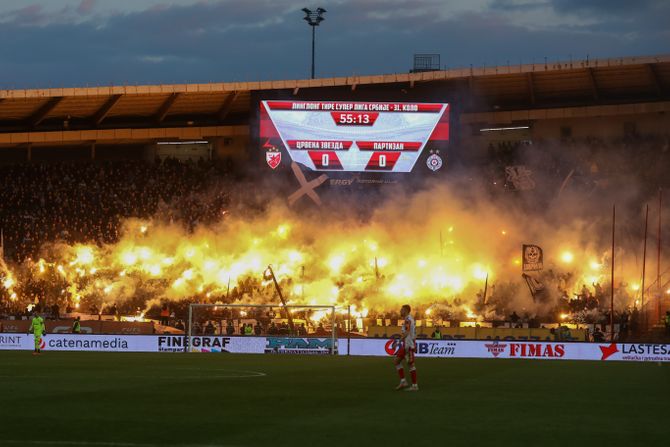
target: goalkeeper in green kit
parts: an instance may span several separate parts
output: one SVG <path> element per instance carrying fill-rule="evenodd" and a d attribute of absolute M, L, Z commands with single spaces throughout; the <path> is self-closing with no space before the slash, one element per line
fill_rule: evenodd
<path fill-rule="evenodd" d="M 46 328 L 45 323 L 43 318 L 37 314 L 34 315 L 32 319 L 29 331 L 33 333 L 35 346 L 34 350 L 33 355 L 37 355 L 41 354 L 41 345 L 42 337 L 46 335 Z"/>

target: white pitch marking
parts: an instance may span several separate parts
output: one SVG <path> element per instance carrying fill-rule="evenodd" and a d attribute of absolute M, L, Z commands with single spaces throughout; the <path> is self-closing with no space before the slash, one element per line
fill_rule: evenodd
<path fill-rule="evenodd" d="M 0 440 L 0 445 L 8 444 L 51 445 L 66 445 L 87 446 L 110 447 L 240 447 L 227 444 L 165 444 L 143 443 L 121 442 L 89 441 L 48 441 L 26 440 Z"/>
<path fill-rule="evenodd" d="M 202 371 L 202 374 L 198 375 L 142 375 L 117 375 L 118 378 L 142 378 L 165 379 L 203 379 L 214 378 L 218 379 L 235 378 L 244 378 L 263 377 L 268 375 L 262 372 L 241 370 L 211 369 L 202 370 L 198 368 L 177 368 L 177 370 L 190 371 Z M 23 379 L 32 379 L 53 378 L 52 376 L 44 375 L 27 375 L 0 375 L 0 378 Z M 218 371 L 236 373 L 238 374 L 208 374 L 208 371 Z"/>
<path fill-rule="evenodd" d="M 194 367 L 190 368 L 175 368 L 176 370 L 183 371 L 198 371 L 202 373 L 198 375 L 173 375 L 175 376 L 161 375 L 151 376 L 152 378 L 163 379 L 215 379 L 238 378 L 244 378 L 263 377 L 268 375 L 262 372 L 241 370 L 215 369 L 202 369 Z M 228 372 L 233 374 L 209 374 L 210 371 Z"/>
<path fill-rule="evenodd" d="M 199 368 L 195 367 L 183 368 L 174 368 L 175 370 L 184 371 L 200 371 L 206 374 L 209 371 L 215 371 L 237 373 L 241 373 L 240 377 L 257 377 L 266 376 L 267 374 L 262 372 L 245 370 L 234 370 L 222 368 L 206 369 Z M 229 377 L 238 377 L 232 375 Z"/>

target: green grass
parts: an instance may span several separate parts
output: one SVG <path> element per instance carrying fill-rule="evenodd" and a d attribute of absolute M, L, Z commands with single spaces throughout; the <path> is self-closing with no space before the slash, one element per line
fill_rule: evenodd
<path fill-rule="evenodd" d="M 397 380 L 390 358 L 375 358 L 206 354 L 47 353 L 37 358 L 26 352 L 0 352 L 0 446 L 59 445 L 95 443 L 99 446 L 174 445 L 301 446 L 430 446 L 487 445 L 539 446 L 664 445 L 668 438 L 667 418 L 670 406 L 670 366 L 651 363 L 441 359 L 418 359 L 420 393 L 393 392 Z M 267 375 L 254 377 L 229 377 L 247 374 L 241 371 L 261 372 Z"/>

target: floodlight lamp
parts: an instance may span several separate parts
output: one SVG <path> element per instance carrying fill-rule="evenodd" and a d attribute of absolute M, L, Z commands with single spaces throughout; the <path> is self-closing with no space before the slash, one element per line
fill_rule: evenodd
<path fill-rule="evenodd" d="M 303 20 L 307 21 L 309 25 L 313 27 L 318 26 L 321 21 L 326 19 L 321 15 L 327 11 L 323 8 L 318 8 L 314 11 L 307 8 L 303 8 L 302 10 L 305 14 Z"/>

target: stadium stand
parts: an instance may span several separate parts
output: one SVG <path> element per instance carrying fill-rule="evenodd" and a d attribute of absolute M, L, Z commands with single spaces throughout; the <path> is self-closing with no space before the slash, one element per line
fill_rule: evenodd
<path fill-rule="evenodd" d="M 16 164 L 0 166 L 0 227 L 4 229 L 5 257 L 19 261 L 36 256 L 39 248 L 47 241 L 61 240 L 70 243 L 107 243 L 116 242 L 122 219 L 130 217 L 145 218 L 162 214 L 164 218 L 183 220 L 191 228 L 199 222 L 207 222 L 219 216 L 223 206 L 227 204 L 226 185 L 229 176 L 225 166 L 208 161 L 184 162 L 169 159 L 155 164 L 138 161 L 119 161 L 99 163 Z M 198 192 L 208 192 L 208 201 L 199 200 Z"/>
<path fill-rule="evenodd" d="M 43 243 L 57 241 L 100 244 L 116 242 L 123 219 L 158 217 L 167 221 L 178 221 L 189 228 L 215 220 L 236 198 L 229 196 L 236 173 L 230 162 L 248 160 L 253 149 L 254 97 L 262 92 L 289 95 L 305 99 L 321 96 L 353 95 L 364 86 L 377 94 L 405 92 L 408 98 L 425 97 L 436 91 L 448 92 L 459 105 L 459 129 L 462 147 L 477 147 L 467 161 L 478 165 L 494 192 L 523 189 L 506 175 L 507 167 L 524 165 L 532 174 L 534 181 L 560 185 L 568 175 L 582 188 L 592 191 L 617 189 L 620 179 L 633 177 L 648 193 L 670 184 L 666 166 L 670 165 L 670 138 L 667 127 L 670 104 L 670 56 L 458 69 L 419 73 L 326 79 L 245 83 L 103 87 L 37 90 L 2 90 L 0 96 L 0 223 L 4 237 L 4 258 L 19 263 L 36 257 Z M 212 158 L 196 160 L 155 159 L 157 143 L 176 141 L 206 141 L 213 147 Z M 564 299 L 563 307 L 598 308 L 602 311 L 587 322 L 592 339 L 606 315 L 602 293 L 594 283 L 574 300 Z M 225 318 L 217 320 L 210 331 L 239 333 L 241 324 L 258 326 L 260 319 Z M 370 335 L 385 336 L 395 333 L 397 328 L 375 322 L 394 318 L 388 315 L 369 315 Z M 615 316 L 621 327 L 636 333 L 640 323 L 635 312 L 623 311 Z M 530 129 L 519 133 L 505 132 L 494 138 L 481 135 L 481 128 L 516 125 Z M 521 327 L 505 327 L 505 331 L 550 331 L 522 315 Z M 248 280 L 233 292 L 232 299 L 263 288 L 260 282 Z M 175 305 L 176 316 L 168 324 L 176 328 L 186 317 L 184 305 Z M 498 314 L 510 313 L 493 295 L 486 305 Z M 38 296 L 40 287 L 27 285 L 25 292 L 32 301 Z M 281 331 L 283 321 L 277 320 L 278 330 L 264 322 L 262 332 Z M 16 309 L 4 308 L 0 312 L 22 317 Z M 421 334 L 428 336 L 431 326 L 424 325 Z M 586 339 L 590 334 L 582 330 L 576 338 Z M 208 322 L 202 321 L 199 328 L 205 333 Z M 467 328 L 468 337 L 479 337 Z"/>

